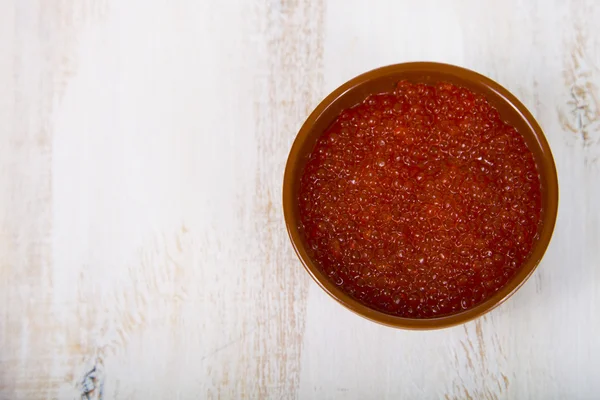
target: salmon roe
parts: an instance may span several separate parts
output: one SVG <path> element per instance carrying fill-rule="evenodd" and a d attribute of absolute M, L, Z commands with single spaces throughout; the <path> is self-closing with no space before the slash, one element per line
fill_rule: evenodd
<path fill-rule="evenodd" d="M 541 198 L 540 178 L 531 152 L 516 129 L 502 121 L 498 112 L 484 97 L 465 88 L 447 83 L 433 85 L 415 84 L 403 81 L 392 92 L 372 95 L 360 104 L 343 111 L 319 139 L 310 155 L 302 175 L 299 193 L 301 228 L 311 255 L 330 280 L 363 304 L 386 313 L 409 318 L 428 318 L 455 313 L 468 309 L 488 298 L 505 285 L 529 256 L 540 226 Z"/>

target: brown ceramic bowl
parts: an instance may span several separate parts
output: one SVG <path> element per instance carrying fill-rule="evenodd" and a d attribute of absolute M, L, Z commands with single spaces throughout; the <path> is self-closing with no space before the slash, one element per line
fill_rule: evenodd
<path fill-rule="evenodd" d="M 558 187 L 557 174 L 550 148 L 541 129 L 531 114 L 520 101 L 497 83 L 475 72 L 452 65 L 427 62 L 417 62 L 386 66 L 363 74 L 342 85 L 325 98 L 310 115 L 301 128 L 291 148 L 285 171 L 283 189 L 283 207 L 288 233 L 296 252 L 309 274 L 330 296 L 352 311 L 370 320 L 393 327 L 409 329 L 436 329 L 461 324 L 480 316 L 498 306 L 514 293 L 531 275 L 541 260 L 549 244 L 555 224 L 558 204 Z M 402 80 L 423 83 L 450 82 L 484 95 L 496 108 L 504 121 L 515 127 L 524 137 L 529 148 L 533 153 L 541 177 L 542 193 L 542 227 L 530 257 L 509 282 L 491 297 L 471 309 L 451 315 L 428 319 L 414 319 L 395 316 L 372 309 L 351 297 L 330 281 L 308 254 L 303 236 L 299 229 L 300 221 L 298 202 L 298 192 L 300 179 L 305 163 L 317 140 L 342 111 L 363 101 L 368 95 L 392 91 L 396 83 Z"/>

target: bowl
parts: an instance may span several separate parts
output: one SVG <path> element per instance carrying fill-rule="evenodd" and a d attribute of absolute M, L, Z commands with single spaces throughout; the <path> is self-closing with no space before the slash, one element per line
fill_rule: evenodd
<path fill-rule="evenodd" d="M 452 65 L 429 62 L 414 62 L 387 66 L 367 72 L 348 81 L 328 95 L 315 109 L 303 124 L 292 146 L 285 169 L 283 187 L 283 210 L 288 233 L 294 249 L 306 270 L 322 289 L 338 302 L 355 313 L 372 321 L 392 327 L 408 329 L 437 329 L 461 324 L 485 314 L 502 303 L 520 288 L 536 269 L 549 245 L 556 221 L 558 204 L 558 185 L 556 169 L 551 151 L 542 130 L 532 115 L 520 101 L 506 89 L 490 79 L 473 71 Z M 307 160 L 317 140 L 343 110 L 362 102 L 368 95 L 392 91 L 395 84 L 402 80 L 417 83 L 433 84 L 442 81 L 465 87 L 484 96 L 498 111 L 503 120 L 514 127 L 522 135 L 533 154 L 540 177 L 542 199 L 541 226 L 538 238 L 534 244 L 530 256 L 507 284 L 486 300 L 471 308 L 459 313 L 428 319 L 407 318 L 391 315 L 368 307 L 344 292 L 328 279 L 308 253 L 300 227 L 300 217 L 298 201 L 300 178 Z"/>

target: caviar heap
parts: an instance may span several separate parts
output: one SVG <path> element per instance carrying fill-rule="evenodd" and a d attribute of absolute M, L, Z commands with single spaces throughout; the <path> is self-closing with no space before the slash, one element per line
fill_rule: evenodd
<path fill-rule="evenodd" d="M 529 256 L 540 225 L 541 201 L 540 179 L 532 154 L 521 135 L 511 126 L 502 121 L 498 112 L 484 97 L 462 87 L 447 83 L 433 85 L 415 84 L 402 81 L 391 92 L 373 95 L 354 107 L 343 111 L 318 140 L 303 171 L 298 199 L 301 217 L 301 228 L 311 254 L 329 279 L 363 304 L 386 313 L 409 318 L 428 318 L 451 314 L 468 309 L 488 298 L 506 284 Z"/>

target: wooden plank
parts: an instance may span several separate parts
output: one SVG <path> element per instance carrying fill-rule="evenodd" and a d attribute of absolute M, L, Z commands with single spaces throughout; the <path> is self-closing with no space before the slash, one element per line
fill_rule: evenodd
<path fill-rule="evenodd" d="M 271 0 L 255 1 L 131 0 L 3 0 L 0 21 L 0 190 L 0 350 L 0 399 L 273 398 L 438 398 L 442 399 L 593 398 L 600 390 L 600 277 L 600 88 L 600 11 L 593 0 L 476 2 L 469 0 L 445 1 Z M 483 318 L 465 325 L 436 332 L 405 332 L 382 327 L 355 316 L 326 296 L 306 275 L 287 240 L 280 201 L 283 169 L 294 136 L 308 113 L 328 92 L 357 74 L 382 65 L 413 60 L 444 61 L 474 69 L 504 84 L 530 108 L 547 134 L 558 167 L 561 190 L 559 217 L 551 246 L 536 274 L 510 301 Z"/>

